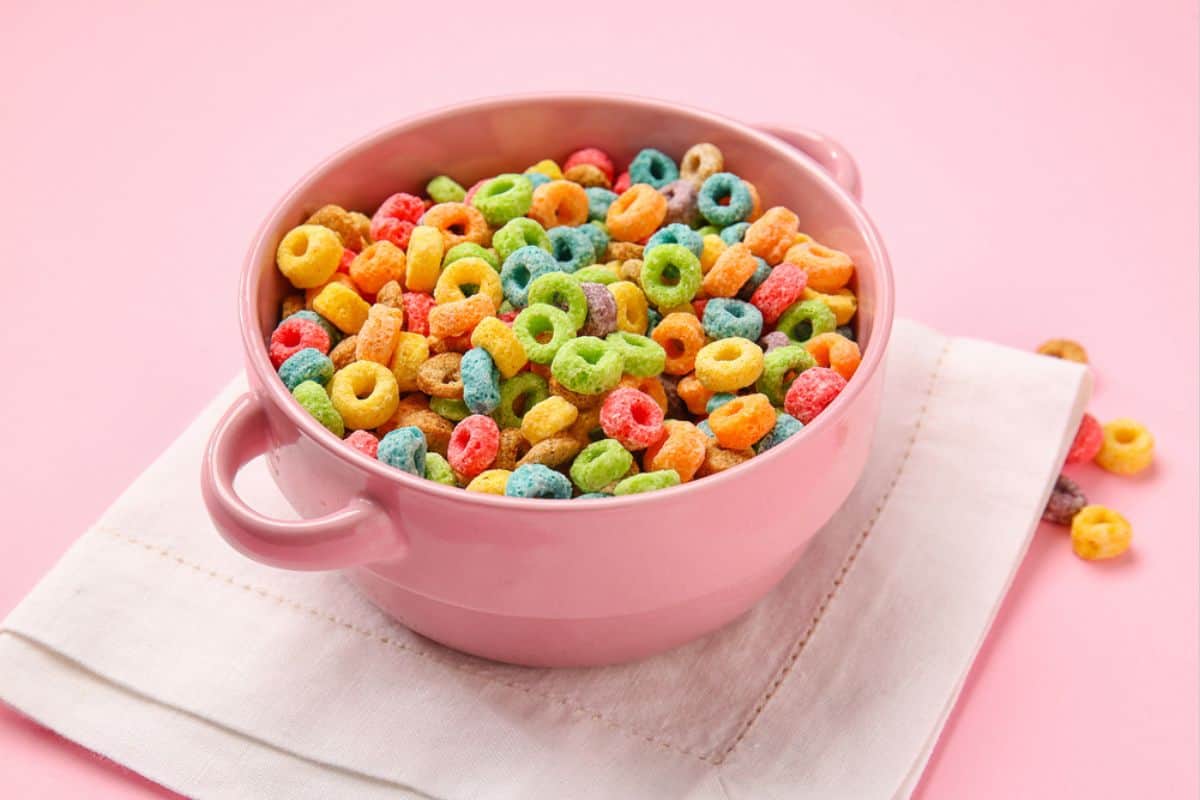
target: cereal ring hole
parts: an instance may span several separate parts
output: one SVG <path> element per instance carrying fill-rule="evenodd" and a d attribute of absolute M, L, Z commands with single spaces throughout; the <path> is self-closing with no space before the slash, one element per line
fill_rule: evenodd
<path fill-rule="evenodd" d="M 811 338 L 813 334 L 812 323 L 808 320 L 803 320 L 793 327 L 791 333 L 793 338 L 798 341 L 806 341 Z"/>
<path fill-rule="evenodd" d="M 1137 438 L 1137 432 L 1128 428 L 1118 428 L 1115 432 L 1115 438 L 1118 443 L 1123 444 L 1132 444 Z"/>
<path fill-rule="evenodd" d="M 290 326 L 282 327 L 278 332 L 278 341 L 286 347 L 295 347 L 301 342 L 301 332 L 295 327 Z"/>
<path fill-rule="evenodd" d="M 287 237 L 292 256 L 300 257 L 307 253 L 310 247 L 310 241 L 306 232 L 300 230 Z"/>

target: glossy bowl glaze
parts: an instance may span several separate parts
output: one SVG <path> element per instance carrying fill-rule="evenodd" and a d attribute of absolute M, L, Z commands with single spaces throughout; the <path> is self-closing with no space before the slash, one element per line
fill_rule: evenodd
<path fill-rule="evenodd" d="M 343 569 L 379 607 L 418 633 L 468 653 L 513 663 L 556 666 L 613 663 L 665 650 L 716 629 L 746 611 L 792 567 L 815 531 L 833 515 L 862 473 L 879 408 L 883 362 L 892 321 L 893 291 L 889 263 L 876 231 L 858 201 L 859 179 L 853 162 L 835 142 L 812 132 L 750 127 L 712 114 L 646 99 L 598 95 L 538 95 L 478 101 L 403 121 L 341 150 L 298 183 L 271 212 L 247 255 L 239 289 L 240 319 L 250 391 L 236 402 L 211 435 L 202 472 L 203 495 L 217 529 L 239 551 L 268 565 L 301 570 Z M 586 145 L 599 146 L 624 163 L 645 146 L 677 155 L 701 140 L 721 147 L 730 169 L 754 181 L 767 205 L 787 205 L 799 214 L 802 230 L 854 257 L 863 362 L 845 390 L 817 419 L 785 443 L 737 468 L 664 491 L 626 497 L 579 501 L 526 500 L 471 493 L 414 477 L 363 456 L 331 435 L 294 402 L 268 361 L 265 345 L 288 287 L 275 268 L 274 254 L 279 237 L 324 203 L 371 210 L 394 191 L 419 189 L 433 175 L 448 171 L 465 184 Z M 232 483 L 239 467 L 265 453 L 277 484 L 305 521 L 273 521 L 239 500 Z"/>

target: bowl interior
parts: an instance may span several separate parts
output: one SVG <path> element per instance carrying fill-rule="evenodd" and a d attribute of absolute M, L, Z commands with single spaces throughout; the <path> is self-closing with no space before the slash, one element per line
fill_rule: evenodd
<path fill-rule="evenodd" d="M 857 330 L 868 363 L 873 339 L 886 340 L 886 332 L 876 331 L 882 292 L 887 285 L 885 256 L 860 208 L 810 159 L 776 139 L 726 119 L 699 111 L 633 98 L 573 96 L 537 96 L 486 101 L 440 111 L 391 128 L 352 145 L 314 170 L 286 196 L 266 223 L 251 255 L 244 285 L 244 313 L 254 316 L 243 329 L 259 333 L 259 342 L 247 342 L 251 359 L 270 369 L 262 343 L 277 324 L 280 302 L 290 288 L 274 266 L 274 251 L 281 236 L 322 205 L 331 203 L 370 214 L 388 195 L 400 191 L 421 193 L 430 178 L 447 173 L 465 186 L 500 172 L 518 172 L 546 157 L 560 160 L 579 146 L 598 146 L 611 154 L 620 169 L 643 147 L 656 147 L 678 160 L 690 145 L 705 141 L 715 143 L 724 152 L 727 168 L 756 184 L 765 207 L 784 205 L 798 213 L 802 231 L 850 255 L 856 264 L 855 288 L 859 302 Z"/>

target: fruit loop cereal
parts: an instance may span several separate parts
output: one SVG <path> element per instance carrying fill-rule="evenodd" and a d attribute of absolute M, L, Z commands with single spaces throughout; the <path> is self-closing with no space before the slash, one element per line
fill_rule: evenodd
<path fill-rule="evenodd" d="M 276 253 L 277 268 L 293 287 L 267 345 L 269 359 L 298 403 L 349 447 L 403 472 L 467 491 L 534 499 L 604 498 L 664 489 L 732 469 L 802 432 L 853 379 L 862 357 L 854 325 L 857 303 L 852 258 L 802 233 L 803 219 L 787 207 L 765 207 L 754 184 L 735 173 L 718 146 L 701 142 L 678 154 L 647 146 L 619 165 L 605 150 L 588 146 L 509 172 L 486 176 L 432 175 L 421 192 L 397 191 L 372 210 L 323 205 L 281 237 Z M 1153 440 L 1138 424 L 1122 419 L 1104 426 L 1087 416 L 1070 454 L 1072 463 L 1093 460 L 1114 472 L 1133 473 L 1148 465 Z M 1109 517 L 1090 512 L 1075 535 L 1077 551 L 1099 558 L 1120 549 L 1121 533 Z M 1090 508 L 1078 487 L 1063 477 L 1046 517 L 1069 525 Z M 1072 359 L 1077 351 L 1056 340 L 1044 352 Z"/>

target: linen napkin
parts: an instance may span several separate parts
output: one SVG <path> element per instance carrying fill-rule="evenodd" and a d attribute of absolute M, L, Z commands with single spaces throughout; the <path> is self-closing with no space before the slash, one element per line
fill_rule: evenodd
<path fill-rule="evenodd" d="M 249 562 L 227 547 L 211 527 L 198 493 L 199 456 L 210 429 L 244 384 L 231 385 L 75 545 L 0 627 L 0 698 L 44 725 L 178 792 L 199 797 L 318 798 L 344 797 L 505 798 L 880 798 L 910 795 L 1026 548 L 1083 410 L 1090 386 L 1085 368 L 898 321 L 889 353 L 882 413 L 866 472 L 845 505 L 816 537 L 793 572 L 751 612 L 714 635 L 641 662 L 597 669 L 544 670 L 501 665 L 459 654 L 409 632 L 377 611 L 339 574 L 290 573 Z M 264 512 L 288 513 L 262 462 L 239 475 L 239 491 Z"/>

